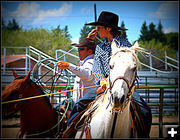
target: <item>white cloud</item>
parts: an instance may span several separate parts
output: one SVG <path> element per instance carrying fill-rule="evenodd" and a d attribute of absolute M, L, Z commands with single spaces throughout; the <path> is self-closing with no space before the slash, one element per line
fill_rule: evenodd
<path fill-rule="evenodd" d="M 178 16 L 178 2 L 168 2 L 161 4 L 159 8 L 158 8 L 156 12 L 151 13 L 148 15 L 152 18 L 165 19 L 177 18 Z"/>
<path fill-rule="evenodd" d="M 27 21 L 28 20 L 32 20 L 33 17 L 34 19 L 37 15 L 37 13 L 40 7 L 40 5 L 34 2 L 30 3 L 27 3 L 23 2 L 25 3 L 20 3 L 16 11 L 11 12 L 10 15 L 14 17 L 19 21 L 21 21 L 21 23 L 23 23 Z"/>
<path fill-rule="evenodd" d="M 164 33 L 177 32 L 179 31 L 175 28 L 170 27 L 168 28 L 163 30 Z"/>
<path fill-rule="evenodd" d="M 40 8 L 40 4 L 39 4 L 35 2 L 28 3 L 26 2 L 22 2 L 24 3 L 20 3 L 15 11 L 11 12 L 10 12 L 5 9 L 3 9 L 3 14 L 6 19 L 9 20 L 13 18 L 15 18 L 18 22 L 18 23 L 26 25 L 27 24 L 29 25 L 34 24 L 38 24 L 42 22 L 45 23 L 47 23 L 52 20 L 55 20 L 60 17 L 61 21 L 62 20 L 65 18 L 62 16 L 67 16 L 71 13 L 72 9 L 72 4 L 73 3 L 69 4 L 64 3 L 60 8 L 49 10 L 41 10 Z"/>
<path fill-rule="evenodd" d="M 70 12 L 71 14 L 72 8 L 72 4 L 68 4 L 64 3 L 59 9 L 47 10 L 48 11 L 42 10 L 40 10 L 37 14 L 38 16 L 37 17 L 33 22 L 33 24 L 37 24 L 38 23 L 43 21 L 41 20 L 47 20 L 47 18 L 51 18 L 55 17 L 58 18 L 59 16 L 65 16 L 69 15 Z M 62 17 L 60 18 L 63 19 Z"/>
<path fill-rule="evenodd" d="M 72 39 L 72 43 L 79 43 L 79 38 L 76 37 Z"/>
<path fill-rule="evenodd" d="M 85 8 L 87 7 L 83 7 L 82 9 L 81 7 L 81 13 L 84 15 L 91 15 L 94 11 L 92 10 L 95 10 L 91 7 Z"/>

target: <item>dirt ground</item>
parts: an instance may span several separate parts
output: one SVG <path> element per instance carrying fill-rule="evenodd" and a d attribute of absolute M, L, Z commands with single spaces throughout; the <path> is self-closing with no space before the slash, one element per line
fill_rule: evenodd
<path fill-rule="evenodd" d="M 153 138 L 159 138 L 159 125 L 153 125 L 151 126 L 150 137 Z M 180 122 L 178 120 L 178 116 L 163 116 L 163 122 L 178 122 L 176 123 Z M 155 116 L 152 117 L 152 122 L 159 122 L 159 118 Z M 165 137 L 165 127 L 163 124 L 163 137 Z"/>
<path fill-rule="evenodd" d="M 2 126 L 1 127 L 1 138 L 16 138 L 16 136 L 18 133 L 20 129 L 21 128 L 16 127 L 18 128 L 2 128 Z M 15 124 L 20 123 L 20 119 L 18 118 L 11 118 L 13 119 L 9 119 L 1 120 L 1 125 L 12 125 Z"/>
<path fill-rule="evenodd" d="M 1 138 L 16 138 L 16 136 L 20 129 L 18 128 L 2 128 L 2 126 L 1 127 L 2 131 L 1 132 Z M 151 127 L 150 138 L 159 138 L 159 126 L 157 125 L 152 125 Z M 14 119 L 2 120 L 1 123 L 3 125 L 14 124 L 18 123 L 20 122 L 18 118 L 12 118 Z M 178 122 L 178 116 L 164 116 L 163 118 L 163 122 Z M 155 116 L 153 116 L 152 122 L 158 122 L 159 120 L 159 118 Z M 163 124 L 163 137 L 165 137 L 165 127 Z"/>

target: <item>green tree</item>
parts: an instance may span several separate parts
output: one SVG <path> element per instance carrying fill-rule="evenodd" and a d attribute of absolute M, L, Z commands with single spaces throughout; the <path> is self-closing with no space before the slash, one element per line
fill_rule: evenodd
<path fill-rule="evenodd" d="M 7 26 L 7 30 L 20 30 L 21 28 L 15 19 L 13 18 L 11 22 L 10 19 Z"/>
<path fill-rule="evenodd" d="M 62 30 L 64 35 L 68 38 L 70 39 L 71 38 L 71 34 L 70 36 L 68 29 L 68 27 L 67 24 L 63 30 Z"/>
<path fill-rule="evenodd" d="M 127 39 L 127 35 L 125 30 L 121 31 L 122 33 L 122 37 L 126 39 Z M 125 24 L 123 20 L 121 23 L 121 26 L 119 27 L 125 28 Z"/>
<path fill-rule="evenodd" d="M 155 27 L 157 26 L 152 22 L 149 24 L 149 36 L 148 41 L 152 40 L 153 39 L 157 40 L 158 36 L 158 33 Z"/>
<path fill-rule="evenodd" d="M 53 29 L 50 31 L 46 29 L 41 28 L 37 29 L 38 28 L 34 29 L 33 28 L 28 30 L 2 30 L 2 46 L 13 46 L 17 47 L 22 46 L 31 46 L 36 48 L 53 57 L 55 57 L 56 50 L 60 49 L 64 50 L 68 50 L 71 49 L 71 40 L 65 36 L 60 28 L 60 26 L 59 26 L 55 29 Z M 18 49 L 11 53 L 16 54 L 17 54 L 20 49 Z"/>
<path fill-rule="evenodd" d="M 145 20 L 141 28 L 140 33 L 141 31 L 140 39 L 143 41 L 148 40 L 148 32 L 149 32 L 148 28 L 146 24 L 146 22 Z"/>
<path fill-rule="evenodd" d="M 53 35 L 58 36 L 58 35 L 61 31 L 62 34 L 62 30 L 60 29 L 60 25 L 58 25 L 57 28 L 53 29 L 53 27 L 51 30 Z"/>
<path fill-rule="evenodd" d="M 4 18 L 2 18 L 2 27 L 0 28 L 5 29 L 7 28 L 5 24 Z"/>
<path fill-rule="evenodd" d="M 170 48 L 173 50 L 178 50 L 178 33 L 176 32 L 172 33 L 165 34 L 165 35 L 167 42 L 167 44 L 169 47 Z"/>
<path fill-rule="evenodd" d="M 90 27 L 89 27 L 85 25 L 84 25 L 80 32 L 80 34 L 79 43 L 84 37 L 85 39 L 93 28 L 94 30 L 94 26 Z"/>
<path fill-rule="evenodd" d="M 158 36 L 158 40 L 164 44 L 166 44 L 166 40 L 165 35 L 162 30 L 163 28 L 162 23 L 161 25 L 161 20 L 159 20 L 159 23 L 157 29 Z"/>

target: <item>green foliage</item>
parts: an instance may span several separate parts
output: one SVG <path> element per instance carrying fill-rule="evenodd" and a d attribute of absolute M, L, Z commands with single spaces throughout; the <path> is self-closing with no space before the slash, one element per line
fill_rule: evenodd
<path fill-rule="evenodd" d="M 151 22 L 147 27 L 145 20 L 142 26 L 140 31 L 141 33 L 140 37 L 138 41 L 142 43 L 140 44 L 143 44 L 144 48 L 148 50 L 178 50 L 178 33 L 174 33 L 164 34 L 162 30 L 163 30 L 163 27 L 160 20 L 156 30 L 156 25 L 153 23 Z"/>
<path fill-rule="evenodd" d="M 169 50 L 170 48 L 169 49 L 167 45 L 163 45 L 163 43 L 159 41 L 156 41 L 156 39 L 153 39 L 149 41 L 140 41 L 142 40 L 139 41 L 140 47 L 145 48 L 147 50 L 161 50 L 159 51 Z"/>
<path fill-rule="evenodd" d="M 90 27 L 89 27 L 85 25 L 84 25 L 80 32 L 80 34 L 79 43 L 84 37 L 85 39 L 93 28 L 94 30 L 94 26 Z"/>
<path fill-rule="evenodd" d="M 140 40 L 145 41 L 149 41 L 153 39 L 157 40 L 155 41 L 160 41 L 165 43 L 166 39 L 165 41 L 164 33 L 162 31 L 163 26 L 162 25 L 160 20 L 157 28 L 156 30 L 156 25 L 152 22 L 148 25 L 150 26 L 147 26 L 145 20 L 141 28 L 140 33 L 141 31 Z"/>
<path fill-rule="evenodd" d="M 127 35 L 125 30 L 121 31 L 122 33 L 122 37 L 126 39 L 127 39 Z M 124 20 L 123 22 L 122 20 L 121 25 L 120 27 L 125 28 Z"/>
<path fill-rule="evenodd" d="M 167 33 L 169 34 L 165 34 L 166 39 L 167 41 L 167 45 L 170 47 L 168 48 L 172 48 L 174 50 L 178 50 L 178 33 Z"/>
<path fill-rule="evenodd" d="M 36 48 L 53 57 L 55 57 L 55 50 L 60 49 L 64 50 L 68 50 L 71 49 L 71 42 L 69 38 L 65 36 L 64 32 L 60 29 L 60 27 L 55 28 L 57 29 L 52 29 L 51 33 L 49 30 L 41 28 L 37 29 L 30 28 L 32 29 L 28 30 L 21 30 L 23 29 L 17 30 L 9 30 L 3 29 L 2 32 L 2 46 L 17 46 L 15 47 L 22 46 L 31 46 Z M 65 30 L 67 31 L 67 29 Z M 67 33 L 69 32 L 65 32 Z M 14 53 L 16 53 L 15 51 Z"/>
<path fill-rule="evenodd" d="M 144 22 L 141 28 L 140 33 L 141 31 L 140 39 L 143 41 L 148 40 L 148 28 L 145 21 Z"/>
<path fill-rule="evenodd" d="M 2 29 L 8 30 L 12 31 L 10 30 L 18 30 L 22 29 L 22 26 L 21 28 L 15 19 L 12 19 L 12 21 L 9 21 L 7 27 L 5 24 L 3 18 L 2 21 Z"/>
<path fill-rule="evenodd" d="M 86 38 L 91 31 L 91 30 L 95 28 L 94 26 L 90 27 L 89 27 L 85 25 L 84 25 L 80 32 L 80 36 L 81 35 L 79 39 L 79 43 L 83 38 Z M 102 43 L 100 41 L 95 38 L 94 37 L 93 41 L 94 39 L 96 44 Z M 99 33 L 98 35 L 97 33 L 97 37 L 100 39 Z"/>
<path fill-rule="evenodd" d="M 68 28 L 67 24 L 63 30 L 62 29 L 64 36 L 65 34 L 65 37 L 69 38 L 70 40 L 71 36 L 68 32 Z"/>

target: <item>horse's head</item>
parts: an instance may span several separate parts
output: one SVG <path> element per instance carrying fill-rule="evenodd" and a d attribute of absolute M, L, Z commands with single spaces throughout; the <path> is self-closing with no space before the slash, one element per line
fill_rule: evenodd
<path fill-rule="evenodd" d="M 115 107 L 120 107 L 128 97 L 128 93 L 132 90 L 131 89 L 135 82 L 136 74 L 138 66 L 138 59 L 135 53 L 135 48 L 137 48 L 138 43 L 134 43 L 136 44 L 130 48 L 126 48 L 124 47 L 118 48 L 116 45 L 115 41 L 113 40 L 111 47 L 112 47 L 112 55 L 110 60 L 109 69 L 109 83 L 112 95 L 112 97 L 114 104 Z"/>
<path fill-rule="evenodd" d="M 15 78 L 15 80 L 13 82 L 6 86 L 2 93 L 1 97 L 2 101 L 2 102 L 14 100 L 19 99 L 24 97 L 25 95 L 23 94 L 27 86 L 27 84 L 30 78 L 30 73 L 24 77 L 18 77 L 18 76 L 14 71 L 13 74 Z M 2 106 L 2 110 L 3 116 L 8 116 L 13 114 L 19 110 L 21 106 L 21 102 L 13 102 L 15 103 L 11 103 L 3 104 Z"/>

